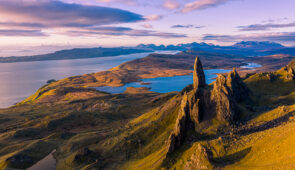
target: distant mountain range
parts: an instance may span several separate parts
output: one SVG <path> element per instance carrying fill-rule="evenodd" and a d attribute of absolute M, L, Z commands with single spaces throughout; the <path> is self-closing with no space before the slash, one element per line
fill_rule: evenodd
<path fill-rule="evenodd" d="M 154 44 L 141 44 L 135 47 L 138 49 L 155 50 L 178 50 L 182 51 L 191 50 L 197 51 L 200 50 L 210 52 L 214 52 L 228 54 L 236 55 L 249 56 L 256 56 L 267 55 L 276 54 L 281 52 L 285 54 L 289 54 L 293 55 L 295 51 L 295 48 L 289 48 L 277 43 L 266 41 L 259 42 L 257 41 L 243 41 L 235 44 L 231 46 L 221 46 L 212 44 L 202 43 L 196 43 L 196 42 L 184 44 L 172 45 L 166 45 L 168 46 L 160 45 L 158 46 Z"/>
<path fill-rule="evenodd" d="M 0 57 L 0 63 L 22 62 L 33 61 L 56 60 L 74 59 L 102 57 L 123 55 L 135 53 L 139 53 L 146 52 L 174 50 L 183 51 L 201 51 L 242 56 L 248 57 L 249 56 L 260 56 L 278 54 L 284 54 L 295 55 L 295 48 L 287 47 L 277 43 L 265 41 L 261 42 L 253 41 L 243 41 L 230 46 L 221 46 L 212 44 L 192 42 L 192 43 L 173 45 L 167 45 L 143 44 L 133 47 L 101 48 L 103 47 L 93 48 L 78 48 L 67 50 L 63 50 L 52 53 L 47 54 L 30 56 L 16 57 Z"/>

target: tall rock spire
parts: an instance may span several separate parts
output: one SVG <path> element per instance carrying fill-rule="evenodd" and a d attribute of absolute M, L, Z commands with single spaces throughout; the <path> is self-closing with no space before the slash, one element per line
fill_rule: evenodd
<path fill-rule="evenodd" d="M 194 65 L 193 80 L 193 85 L 195 89 L 198 88 L 202 88 L 206 86 L 205 77 L 205 75 L 203 69 L 202 64 L 198 57 L 196 57 Z"/>

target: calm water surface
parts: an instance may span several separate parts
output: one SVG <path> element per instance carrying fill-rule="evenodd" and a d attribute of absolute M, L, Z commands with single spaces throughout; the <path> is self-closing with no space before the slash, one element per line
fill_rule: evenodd
<path fill-rule="evenodd" d="M 143 85 L 138 82 L 133 83 L 129 83 L 123 86 L 119 87 L 111 87 L 107 86 L 101 87 L 96 87 L 96 89 L 102 91 L 112 93 L 123 93 L 127 88 L 128 87 L 146 87 L 151 88 L 151 91 L 162 93 L 165 93 L 175 91 L 180 91 L 185 87 L 188 85 L 193 83 L 193 75 L 185 75 L 185 76 L 165 77 L 161 77 L 149 79 L 142 79 L 143 82 L 148 83 L 152 83 L 147 85 Z M 205 70 L 206 82 L 208 84 L 212 83 L 214 81 L 217 76 L 216 74 L 221 73 L 226 73 L 230 71 L 231 70 L 217 69 L 212 69 L 210 70 Z"/>
<path fill-rule="evenodd" d="M 67 60 L 40 61 L 30 62 L 6 63 L 0 63 L 0 108 L 3 108 L 11 106 L 16 103 L 21 101 L 34 93 L 50 79 L 56 79 L 56 80 L 72 76 L 102 71 L 107 70 L 120 64 L 127 61 L 133 60 L 139 58 L 143 58 L 151 53 L 138 53 L 136 54 L 125 55 L 110 57 L 105 57 L 85 59 Z M 162 51 L 157 53 L 175 54 L 180 51 Z"/>

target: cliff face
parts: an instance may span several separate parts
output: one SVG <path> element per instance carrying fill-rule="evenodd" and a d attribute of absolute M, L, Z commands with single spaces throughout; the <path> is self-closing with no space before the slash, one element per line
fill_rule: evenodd
<path fill-rule="evenodd" d="M 177 118 L 174 130 L 172 134 L 170 135 L 169 140 L 168 149 L 168 153 L 171 153 L 183 143 L 186 136 L 186 132 L 190 129 L 193 129 L 193 123 L 190 118 L 189 111 L 189 106 L 188 97 L 186 93 L 185 93 L 181 102 L 181 108 Z"/>
<path fill-rule="evenodd" d="M 211 97 L 212 107 L 216 108 L 215 109 L 215 113 L 217 120 L 224 122 L 231 123 L 235 120 L 237 119 L 236 108 L 235 100 L 234 100 L 232 91 L 230 87 L 229 88 L 227 84 L 228 80 L 225 76 L 221 75 L 219 75 L 215 82 L 213 86 L 213 90 L 211 92 Z"/>
<path fill-rule="evenodd" d="M 215 107 L 216 114 L 217 120 L 231 124 L 235 123 L 239 118 L 239 109 L 237 105 L 237 103 L 249 100 L 250 91 L 246 85 L 241 79 L 237 72 L 236 73 L 236 69 L 233 69 L 233 71 L 229 73 L 227 77 L 223 76 L 224 75 L 219 75 L 213 85 L 213 89 L 211 92 L 211 100 L 213 107 Z"/>
<path fill-rule="evenodd" d="M 202 88 L 204 88 L 206 85 L 205 79 L 205 75 L 203 69 L 202 64 L 198 57 L 196 57 L 194 64 L 193 80 L 193 85 L 195 89 Z"/>
<path fill-rule="evenodd" d="M 293 68 L 291 67 L 290 67 L 287 74 L 287 80 L 295 80 L 295 72 Z"/>
<path fill-rule="evenodd" d="M 234 124 L 239 120 L 239 110 L 238 103 L 248 100 L 251 92 L 246 85 L 242 80 L 239 75 L 235 69 L 226 76 L 220 74 L 214 83 L 211 91 L 209 85 L 206 85 L 204 71 L 201 62 L 197 56 L 195 61 L 193 77 L 193 89 L 190 91 L 185 91 L 182 97 L 181 109 L 179 113 L 175 128 L 169 138 L 168 153 L 172 152 L 180 146 L 184 142 L 187 130 L 194 130 L 198 125 L 204 121 L 209 120 L 215 117 L 218 120 L 224 123 L 229 125 Z"/>

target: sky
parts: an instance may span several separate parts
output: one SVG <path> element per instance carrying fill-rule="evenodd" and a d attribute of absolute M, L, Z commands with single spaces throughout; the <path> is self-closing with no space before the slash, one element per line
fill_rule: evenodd
<path fill-rule="evenodd" d="M 124 46 L 134 46 L 141 43 L 148 44 L 175 44 L 197 42 L 202 42 L 211 43 L 219 45 L 231 45 L 240 41 L 271 41 L 280 43 L 287 46 L 295 46 L 295 0 L 0 0 L 0 56 L 25 55 L 49 52 L 62 49 L 78 47 L 92 47 L 101 46 L 105 47 Z"/>

